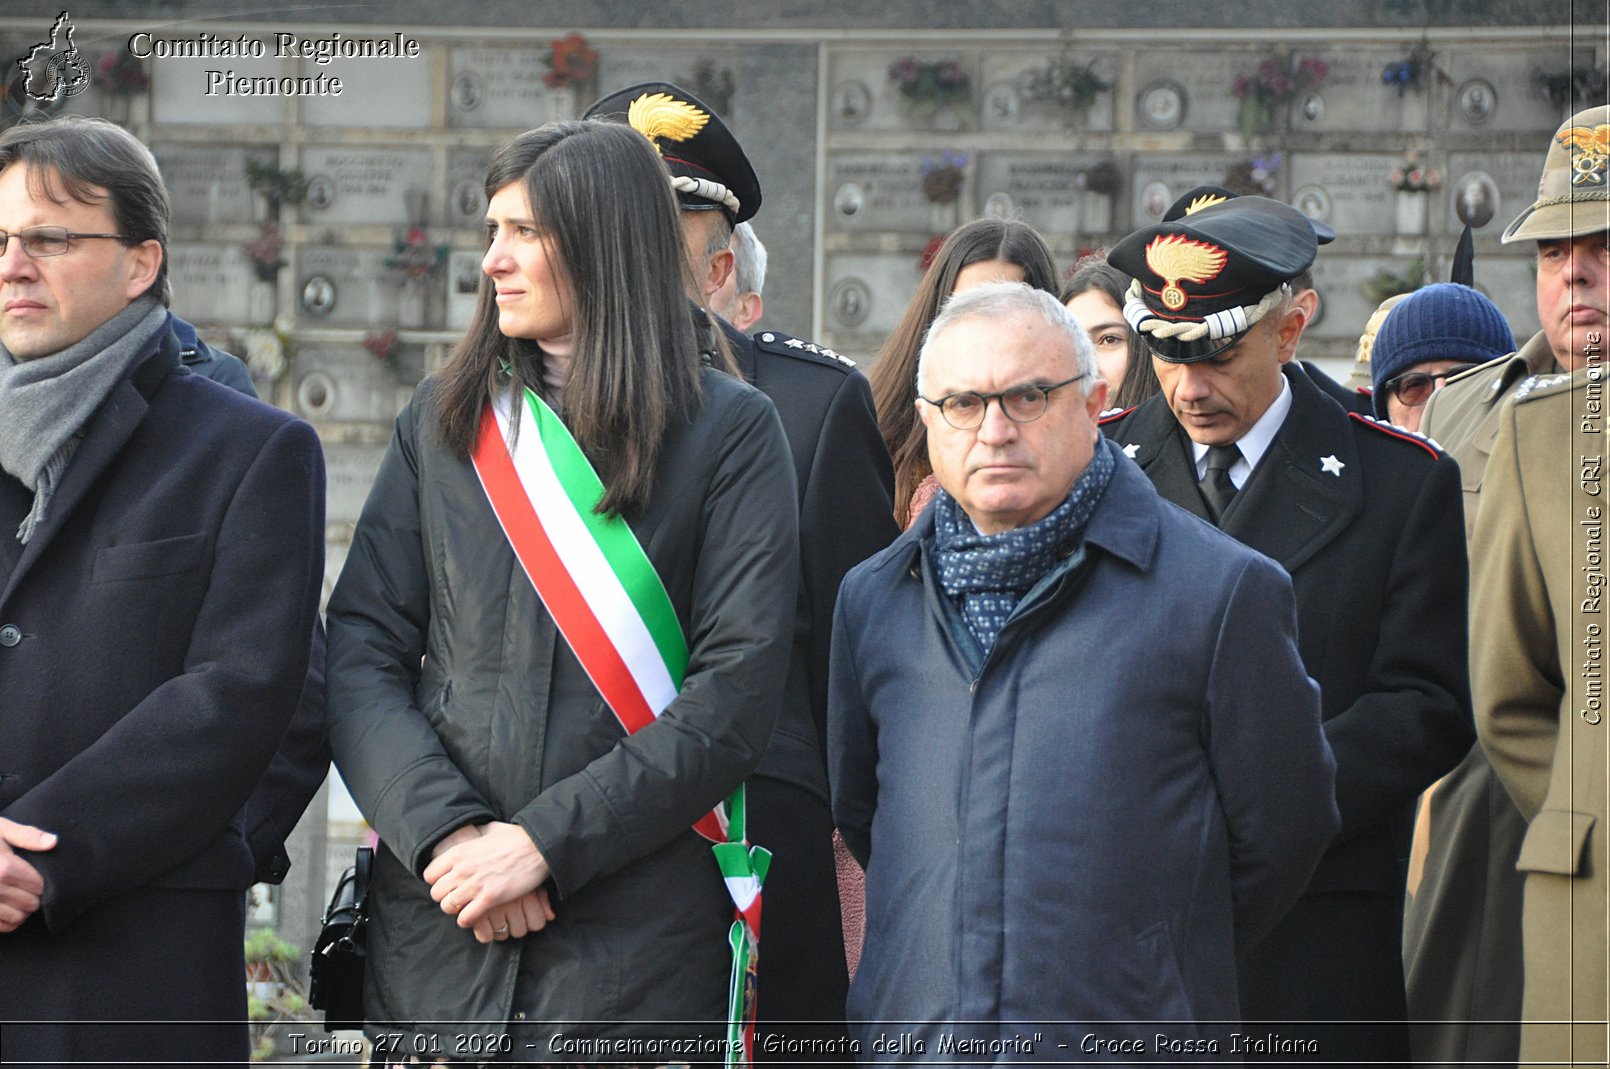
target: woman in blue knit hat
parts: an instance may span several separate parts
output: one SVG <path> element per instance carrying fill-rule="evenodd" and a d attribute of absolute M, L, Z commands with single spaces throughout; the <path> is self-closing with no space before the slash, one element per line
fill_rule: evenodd
<path fill-rule="evenodd" d="M 1472 366 L 1513 353 L 1517 349 L 1510 326 L 1494 303 L 1474 288 L 1454 283 L 1438 283 L 1415 291 L 1392 310 L 1375 337 L 1371 361 L 1376 416 L 1409 430 L 1417 432 L 1425 403 L 1452 376 Z"/>

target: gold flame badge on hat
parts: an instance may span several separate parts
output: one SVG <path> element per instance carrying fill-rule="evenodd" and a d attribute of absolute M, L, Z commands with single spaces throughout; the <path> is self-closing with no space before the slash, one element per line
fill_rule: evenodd
<path fill-rule="evenodd" d="M 1179 235 L 1162 235 L 1150 242 L 1145 249 L 1145 261 L 1148 267 L 1165 281 L 1165 285 L 1160 294 L 1163 303 L 1170 311 L 1178 311 L 1186 305 L 1188 297 L 1178 284 L 1181 280 L 1200 283 L 1208 281 L 1218 276 L 1226 265 L 1228 254 L 1224 249 Z"/>
<path fill-rule="evenodd" d="M 628 124 L 649 139 L 659 151 L 658 137 L 680 142 L 693 138 L 709 122 L 709 116 L 697 107 L 664 93 L 642 95 L 631 102 L 628 111 Z"/>
<path fill-rule="evenodd" d="M 1230 198 L 1221 194 L 1205 193 L 1192 199 L 1186 208 L 1184 214 L 1189 215 L 1208 207 L 1218 204 L 1227 202 Z"/>
<path fill-rule="evenodd" d="M 1557 140 L 1563 147 L 1576 150 L 1572 155 L 1573 185 L 1590 184 L 1603 185 L 1607 161 L 1610 157 L 1610 125 L 1599 125 L 1594 127 L 1579 126 L 1567 128 L 1556 135 Z"/>

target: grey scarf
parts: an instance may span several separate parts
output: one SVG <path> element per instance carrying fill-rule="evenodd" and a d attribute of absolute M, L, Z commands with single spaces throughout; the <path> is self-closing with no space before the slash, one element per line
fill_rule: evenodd
<path fill-rule="evenodd" d="M 0 344 L 0 466 L 34 492 L 34 504 L 17 531 L 17 539 L 25 545 L 48 514 L 50 500 L 61 481 L 84 427 L 120 381 L 127 377 L 148 342 L 166 323 L 167 311 L 154 296 L 142 296 L 78 342 L 55 353 L 28 360 L 18 360 Z"/>

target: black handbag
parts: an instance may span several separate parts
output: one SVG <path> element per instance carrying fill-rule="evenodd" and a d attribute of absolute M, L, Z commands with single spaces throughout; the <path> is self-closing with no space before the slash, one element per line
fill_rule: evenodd
<path fill-rule="evenodd" d="M 325 913 L 311 958 L 309 1000 L 313 1008 L 325 1011 L 325 1031 L 362 1028 L 363 1019 L 363 995 L 368 915 L 367 901 L 373 858 L 373 849 L 366 846 L 357 848 L 355 865 L 343 873 Z"/>

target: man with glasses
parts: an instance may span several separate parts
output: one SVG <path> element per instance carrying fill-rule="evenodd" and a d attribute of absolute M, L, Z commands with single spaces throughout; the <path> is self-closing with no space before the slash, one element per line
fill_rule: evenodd
<path fill-rule="evenodd" d="M 1522 850 L 1528 827 L 1482 747 L 1472 747 L 1464 761 L 1427 796 L 1424 878 L 1407 907 L 1405 953 L 1411 1011 L 1426 1023 L 1415 1027 L 1415 1059 L 1446 1064 L 1474 1061 L 1514 1062 L 1520 1054 L 1522 1002 L 1522 887 L 1533 871 L 1539 884 L 1582 885 L 1561 873 L 1559 864 Z M 1581 371 L 1602 354 L 1610 329 L 1610 188 L 1605 138 L 1610 133 L 1610 107 L 1597 107 L 1574 114 L 1551 136 L 1535 201 L 1511 222 L 1502 241 L 1536 243 L 1536 305 L 1542 329 L 1519 349 L 1449 380 L 1426 407 L 1421 426 L 1457 459 L 1462 471 L 1467 539 L 1475 535 L 1479 510 L 1505 509 L 1508 523 L 1532 506 L 1518 500 L 1502 501 L 1483 491 L 1489 460 L 1499 433 L 1503 403 L 1543 377 Z M 1477 603 L 1472 627 L 1476 654 L 1484 638 L 1496 647 L 1514 643 L 1516 621 L 1490 603 Z M 1528 957 L 1524 970 L 1529 999 L 1569 976 L 1568 949 L 1546 970 Z M 1556 935 L 1572 926 L 1567 894 L 1537 908 L 1557 911 L 1544 925 Z M 1495 576 L 1472 573 L 1473 588 L 1506 580 L 1524 563 L 1493 559 L 1489 563 L 1506 569 Z M 1539 843 L 1560 830 L 1561 810 L 1554 808 L 1536 833 Z M 1555 998 L 1546 1016 L 1570 1017 L 1566 1003 Z M 1604 958 L 1602 937 L 1597 951 L 1583 949 L 1581 962 Z M 1567 868 L 1592 872 L 1580 851 Z M 1572 450 L 1555 456 L 1560 466 L 1573 467 Z M 1572 531 L 1574 521 L 1561 514 L 1556 531 Z M 1586 914 L 1574 923 L 1585 938 L 1591 930 Z M 1601 892 L 1597 931 L 1602 935 L 1604 910 Z M 1532 765 L 1531 773 L 1546 776 L 1546 765 Z M 1516 442 L 1518 450 L 1533 454 L 1531 444 Z"/>
<path fill-rule="evenodd" d="M 1376 335 L 1370 360 L 1375 415 L 1407 430 L 1419 431 L 1424 407 L 1450 378 L 1471 367 L 1515 352 L 1515 342 L 1509 325 L 1495 304 L 1474 288 L 1454 283 L 1438 283 L 1415 291 L 1392 309 Z"/>
<path fill-rule="evenodd" d="M 1298 657 L 1290 582 L 1275 564 L 1167 505 L 1094 422 L 1107 396 L 1086 333 L 1052 294 L 1001 281 L 954 295 L 933 323 L 919 357 L 918 402 L 941 491 L 919 520 L 890 547 L 850 572 L 841 591 L 833 638 L 828 746 L 835 818 L 849 848 L 866 867 L 868 934 L 847 1007 L 863 1059 L 908 1061 L 962 1051 L 1009 1060 L 1236 1058 L 1237 964 L 1296 899 L 1336 826 L 1332 761 L 1318 721 L 1318 696 Z"/>
<path fill-rule="evenodd" d="M 1325 730 L 1336 759 L 1342 830 L 1291 913 L 1241 961 L 1241 1012 L 1249 1022 L 1381 1022 L 1327 1026 L 1273 1025 L 1274 1033 L 1311 1039 L 1326 1062 L 1402 1063 L 1409 1055 L 1400 947 L 1405 858 L 1415 797 L 1463 756 L 1473 738 L 1466 671 L 1466 563 L 1460 531 L 1458 470 L 1453 462 L 1425 440 L 1346 411 L 1291 366 L 1305 322 L 1288 283 L 1312 264 L 1318 245 L 1307 219 L 1287 205 L 1262 197 L 1242 197 L 1128 235 L 1109 254 L 1109 261 L 1136 279 L 1124 314 L 1151 347 L 1161 392 L 1143 405 L 1105 421 L 1103 430 L 1135 459 L 1163 496 L 1280 563 L 1294 582 L 1302 663 L 1320 686 Z M 1283 1051 L 1253 1049 L 1254 1057 Z"/>
<path fill-rule="evenodd" d="M 184 369 L 166 305 L 168 197 L 149 151 L 124 130 L 102 120 L 73 118 L 12 127 L 0 135 L 0 1022 L 6 1057 L 23 1063 L 244 1062 L 247 1054 L 242 947 L 245 893 L 255 874 L 245 805 L 274 756 L 303 692 L 322 578 L 324 481 L 320 446 L 311 426 Z"/>

